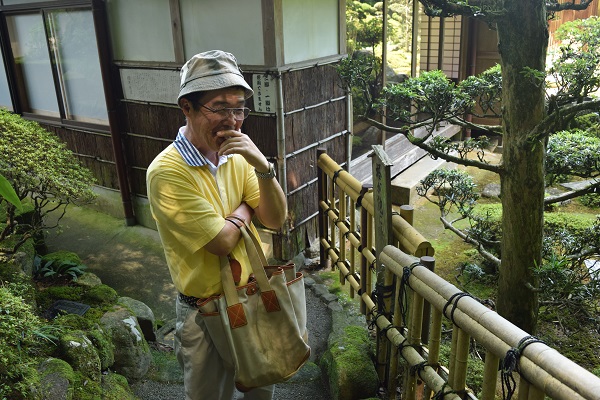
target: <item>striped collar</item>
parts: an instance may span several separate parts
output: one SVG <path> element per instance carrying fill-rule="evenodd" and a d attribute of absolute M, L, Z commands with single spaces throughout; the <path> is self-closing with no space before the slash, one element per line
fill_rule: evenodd
<path fill-rule="evenodd" d="M 173 144 L 184 160 L 189 166 L 197 167 L 204 166 L 208 165 L 209 166 L 215 167 L 197 148 L 193 146 L 191 142 L 183 134 L 185 127 L 181 127 Z M 229 155 L 227 156 L 219 156 L 218 164 L 220 165 L 226 162 L 228 158 L 233 155 Z"/>

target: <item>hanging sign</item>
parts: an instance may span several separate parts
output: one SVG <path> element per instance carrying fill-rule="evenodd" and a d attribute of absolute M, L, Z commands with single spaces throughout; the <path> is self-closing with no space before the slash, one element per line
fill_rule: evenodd
<path fill-rule="evenodd" d="M 276 113 L 277 93 L 277 87 L 276 80 L 273 76 L 264 74 L 253 74 L 253 80 L 252 84 L 254 92 L 253 98 L 254 100 L 254 111 L 262 113 Z"/>

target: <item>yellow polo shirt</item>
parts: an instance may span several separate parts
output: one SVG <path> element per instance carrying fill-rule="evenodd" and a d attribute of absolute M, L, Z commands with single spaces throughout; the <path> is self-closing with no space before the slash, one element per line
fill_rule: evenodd
<path fill-rule="evenodd" d="M 147 187 L 151 213 L 157 224 L 171 276 L 178 291 L 186 295 L 203 298 L 222 293 L 219 257 L 205 250 L 204 246 L 220 232 L 225 223 L 224 217 L 231 213 L 244 201 L 252 208 L 258 207 L 259 197 L 258 183 L 253 169 L 241 155 L 229 156 L 216 170 L 216 180 L 207 165 L 195 166 L 186 161 L 172 143 L 156 157 L 149 167 L 147 173 Z M 242 265 L 242 277 L 240 285 L 246 284 L 251 270 L 243 241 L 241 239 L 230 255 Z M 257 234 L 253 225 L 251 229 Z"/>

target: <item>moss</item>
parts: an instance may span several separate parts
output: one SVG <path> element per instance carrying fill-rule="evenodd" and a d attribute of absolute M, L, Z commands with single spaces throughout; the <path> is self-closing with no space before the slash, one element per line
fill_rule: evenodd
<path fill-rule="evenodd" d="M 88 337 L 96 349 L 100 360 L 101 366 L 101 370 L 106 370 L 114 364 L 114 346 L 111 341 L 109 337 L 100 329 L 94 329 L 86 333 Z"/>
<path fill-rule="evenodd" d="M 83 331 L 75 330 L 63 334 L 60 339 L 61 357 L 69 362 L 76 371 L 80 372 L 90 379 L 99 382 L 101 377 L 101 362 L 97 351 L 90 340 Z"/>
<path fill-rule="evenodd" d="M 561 354 L 574 362 L 591 371 L 600 368 L 600 338 L 591 329 L 587 328 L 575 318 L 569 318 L 569 315 L 559 319 L 563 325 L 556 324 L 556 320 L 549 320 L 548 315 L 543 317 L 544 321 L 540 326 L 539 333 L 539 338 L 545 342 L 550 343 L 553 348 L 558 349 Z"/>
<path fill-rule="evenodd" d="M 93 287 L 86 291 L 82 299 L 88 304 L 100 305 L 105 304 L 114 304 L 118 298 L 118 294 L 112 287 L 102 284 Z"/>
<path fill-rule="evenodd" d="M 44 311 L 48 309 L 55 301 L 60 300 L 80 301 L 82 290 L 81 288 L 72 286 L 53 286 L 43 290 L 41 290 L 36 293 L 36 300 L 39 310 Z"/>
<path fill-rule="evenodd" d="M 0 286 L 0 332 L 2 332 L 2 340 L 0 340 L 0 398 L 28 398 L 31 382 L 38 378 L 34 367 L 37 363 L 36 356 L 36 338 L 34 334 L 41 325 L 41 320 L 34 314 L 31 306 L 24 303 L 20 297 L 14 295 L 5 287 Z"/>
<path fill-rule="evenodd" d="M 468 364 L 466 381 L 467 387 L 473 391 L 477 395 L 481 391 L 483 383 L 484 363 L 481 359 L 474 357 L 472 353 L 470 353 L 468 359 Z M 440 363 L 447 366 L 449 362 L 451 347 L 449 343 L 443 343 L 440 347 Z"/>
<path fill-rule="evenodd" d="M 91 380 L 86 376 L 79 372 L 75 372 L 75 380 L 73 394 L 74 392 L 73 398 L 79 400 L 95 400 L 102 399 L 102 393 L 101 382 L 98 382 Z"/>
<path fill-rule="evenodd" d="M 45 263 L 51 261 L 51 262 L 61 264 L 66 262 L 78 264 L 81 264 L 82 262 L 79 256 L 75 253 L 70 251 L 61 250 L 47 254 L 42 257 L 42 262 Z"/>
<path fill-rule="evenodd" d="M 339 295 L 343 292 L 339 277 L 339 271 L 329 271 L 327 272 L 322 272 L 319 274 L 324 281 L 328 288 L 330 293 L 334 294 Z"/>
<path fill-rule="evenodd" d="M 109 373 L 103 376 L 101 385 L 102 391 L 102 400 L 135 400 L 136 397 L 129 386 L 127 379 L 123 376 L 119 374 L 115 373 Z"/>
<path fill-rule="evenodd" d="M 343 328 L 343 333 L 330 343 L 330 346 L 321 359 L 321 364 L 329 378 L 332 397 L 343 399 L 368 397 L 376 392 L 378 385 L 377 373 L 371 361 L 372 353 L 372 343 L 364 327 L 350 325 Z"/>

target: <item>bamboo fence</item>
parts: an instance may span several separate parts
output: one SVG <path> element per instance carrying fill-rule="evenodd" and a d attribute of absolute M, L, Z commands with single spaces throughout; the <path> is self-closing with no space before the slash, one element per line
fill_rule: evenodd
<path fill-rule="evenodd" d="M 600 400 L 600 379 L 500 316 L 485 303 L 461 291 L 432 272 L 434 262 L 432 245 L 412 226 L 413 213 L 411 207 L 401 207 L 400 212 L 392 214 L 392 241 L 377 254 L 374 245 L 376 236 L 384 230 L 375 216 L 375 202 L 386 207 L 391 202 L 384 193 L 374 193 L 372 186 L 363 185 L 321 150 L 318 155 L 319 179 L 319 228 L 322 264 L 327 258 L 339 270 L 341 283 L 349 282 L 351 296 L 360 295 L 361 310 L 369 322 L 377 328 L 377 363 L 380 380 L 386 385 L 389 393 L 395 393 L 398 386 L 402 387 L 402 399 L 477 399 L 466 383 L 471 345 L 473 340 L 486 349 L 483 382 L 479 396 L 481 400 L 510 399 L 515 393 L 519 400 L 542 400 L 548 397 L 567 400 Z M 450 320 L 452 327 L 451 349 L 448 365 L 439 365 L 443 319 Z M 379 278 L 375 285 L 371 276 L 379 267 L 385 270 L 385 282 Z M 402 366 L 403 375 L 399 384 L 398 372 Z"/>

